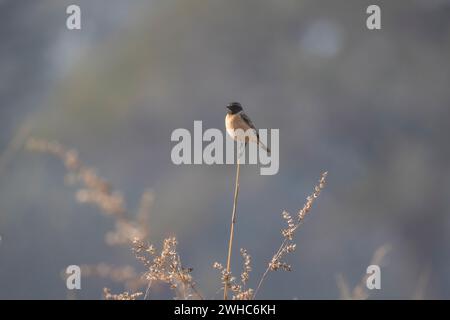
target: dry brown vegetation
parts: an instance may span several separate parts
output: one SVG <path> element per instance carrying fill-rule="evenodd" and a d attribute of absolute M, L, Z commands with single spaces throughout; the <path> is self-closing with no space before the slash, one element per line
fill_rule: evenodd
<path fill-rule="evenodd" d="M 367 289 L 366 282 L 369 275 L 366 272 L 361 278 L 358 284 L 351 290 L 349 285 L 347 281 L 342 274 L 338 274 L 336 278 L 337 285 L 340 293 L 340 298 L 344 300 L 365 300 L 369 298 L 369 293 Z M 391 250 L 391 245 L 386 244 L 379 247 L 374 253 L 371 260 L 370 265 L 382 265 L 384 261 L 386 256 Z"/>
<path fill-rule="evenodd" d="M 82 266 L 82 275 L 88 277 L 96 276 L 116 282 L 123 283 L 127 291 L 119 294 L 112 294 L 108 288 L 104 289 L 103 295 L 105 299 L 120 300 L 133 300 L 139 298 L 149 299 L 152 284 L 156 282 L 165 283 L 174 291 L 174 297 L 180 299 L 204 299 L 191 275 L 193 269 L 184 266 L 177 250 L 178 241 L 174 236 L 164 239 L 160 250 L 148 242 L 150 209 L 153 201 L 153 194 L 149 191 L 143 192 L 139 211 L 134 219 L 127 209 L 124 198 L 120 192 L 114 189 L 108 181 L 100 177 L 93 168 L 84 165 L 79 158 L 75 150 L 66 148 L 61 144 L 31 137 L 26 144 L 26 148 L 31 151 L 51 154 L 62 160 L 67 171 L 65 180 L 68 184 L 79 186 L 75 196 L 78 202 L 95 206 L 104 214 L 114 219 L 116 228 L 105 235 L 105 241 L 111 246 L 126 245 L 131 247 L 136 259 L 142 263 L 146 272 L 140 273 L 130 266 L 117 267 L 104 264 L 92 266 L 86 265 Z M 301 225 L 325 186 L 327 174 L 325 171 L 321 176 L 311 195 L 307 197 L 304 205 L 294 217 L 284 210 L 281 214 L 287 225 L 281 232 L 282 237 L 281 244 L 270 260 L 255 289 L 249 287 L 250 274 L 252 270 L 250 254 L 244 249 L 240 250 L 243 262 L 242 271 L 238 279 L 220 263 L 214 262 L 212 267 L 220 271 L 223 286 L 220 290 L 230 289 L 234 300 L 248 300 L 255 299 L 269 273 L 275 271 L 292 271 L 291 265 L 286 262 L 286 257 L 295 250 L 294 235 Z"/>

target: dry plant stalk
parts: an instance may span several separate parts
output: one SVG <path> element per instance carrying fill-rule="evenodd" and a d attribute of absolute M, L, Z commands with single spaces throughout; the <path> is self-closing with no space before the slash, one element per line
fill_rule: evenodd
<path fill-rule="evenodd" d="M 100 263 L 96 265 L 80 265 L 82 277 L 96 277 L 109 280 L 116 283 L 120 283 L 124 285 L 125 289 L 132 292 L 135 292 L 147 285 L 147 281 L 141 277 L 141 275 L 136 271 L 134 267 L 128 265 L 120 267 L 114 266 L 104 263 Z M 65 272 L 62 272 L 62 276 L 65 277 L 67 276 Z"/>
<path fill-rule="evenodd" d="M 62 160 L 68 172 L 64 180 L 70 185 L 79 184 L 80 187 L 76 193 L 76 198 L 78 202 L 85 204 L 91 204 L 99 208 L 102 213 L 115 219 L 115 230 L 107 233 L 104 240 L 110 245 L 129 245 L 134 238 L 144 239 L 149 235 L 148 222 L 150 214 L 149 210 L 153 202 L 153 194 L 148 190 L 144 192 L 141 202 L 141 207 L 135 220 L 128 217 L 131 215 L 126 208 L 124 199 L 121 193 L 113 189 L 111 184 L 104 179 L 98 176 L 95 169 L 84 165 L 79 158 L 76 150 L 66 148 L 58 142 L 51 142 L 41 139 L 33 138 L 29 138 L 26 144 L 26 148 L 31 151 L 51 154 Z"/>
<path fill-rule="evenodd" d="M 105 300 L 135 300 L 144 294 L 142 292 L 138 292 L 133 294 L 128 294 L 130 293 L 126 292 L 119 294 L 112 294 L 108 288 L 104 288 L 103 291 L 104 296 Z"/>
<path fill-rule="evenodd" d="M 213 268 L 221 272 L 221 280 L 224 286 L 228 285 L 232 293 L 233 293 L 232 300 L 252 300 L 254 290 L 246 287 L 249 279 L 249 275 L 252 270 L 251 263 L 251 257 L 245 249 L 241 248 L 240 252 L 243 259 L 243 269 L 240 276 L 240 283 L 238 283 L 236 277 L 233 276 L 231 272 L 226 270 L 220 263 L 216 262 L 213 264 Z"/>
<path fill-rule="evenodd" d="M 426 294 L 427 288 L 429 284 L 431 275 L 431 269 L 428 265 L 419 275 L 419 276 L 418 282 L 416 288 L 413 293 L 412 298 L 414 300 L 423 300 L 426 298 Z"/>
<path fill-rule="evenodd" d="M 99 208 L 102 213 L 115 219 L 115 230 L 108 232 L 105 236 L 106 243 L 111 246 L 129 244 L 133 236 L 148 237 L 148 222 L 150 214 L 150 208 L 153 197 L 151 191 L 145 191 L 142 197 L 141 206 L 136 221 L 129 218 L 129 214 L 126 209 L 123 197 L 118 191 L 114 191 L 110 183 L 97 175 L 95 169 L 85 166 L 79 158 L 76 150 L 65 148 L 62 144 L 32 137 L 26 141 L 25 148 L 30 151 L 45 153 L 53 155 L 62 161 L 68 173 L 65 178 L 65 182 L 71 185 L 78 184 L 81 186 L 76 193 L 76 198 L 78 202 L 91 204 Z M 96 266 L 84 266 L 83 276 L 97 276 L 123 283 L 125 288 L 131 289 L 134 291 L 143 286 L 142 281 L 139 277 L 130 275 L 130 270 L 118 270 L 113 267 L 104 265 Z M 128 292 L 121 295 L 109 295 L 108 298 L 129 298 Z"/>
<path fill-rule="evenodd" d="M 346 300 L 364 300 L 368 299 L 369 295 L 368 291 L 366 289 L 366 283 L 369 276 L 368 274 L 364 274 L 357 285 L 351 291 L 347 282 L 342 274 L 338 274 L 336 278 L 337 285 L 339 290 L 341 299 Z M 379 247 L 374 253 L 371 260 L 370 265 L 382 265 L 386 256 L 391 250 L 391 245 L 386 244 Z"/>
<path fill-rule="evenodd" d="M 233 203 L 232 217 L 231 219 L 230 234 L 228 247 L 228 251 L 226 269 L 226 274 L 224 280 L 224 300 L 228 299 L 227 291 L 230 283 L 229 278 L 231 261 L 232 249 L 233 242 L 234 236 L 234 228 L 236 221 L 236 215 L 237 203 L 239 188 L 240 165 L 239 157 L 237 163 L 236 174 L 235 187 Z"/>
<path fill-rule="evenodd" d="M 153 194 L 148 190 L 142 195 L 140 207 L 136 219 L 129 219 L 124 199 L 120 192 L 113 190 L 111 184 L 98 176 L 93 168 L 87 167 L 80 161 L 75 150 L 66 148 L 57 142 L 50 142 L 42 139 L 30 138 L 25 145 L 28 150 L 52 154 L 62 160 L 68 172 L 65 180 L 71 184 L 77 183 L 81 186 L 76 195 L 79 202 L 92 204 L 99 208 L 101 212 L 116 219 L 115 230 L 107 233 L 104 240 L 110 245 L 132 244 L 132 249 L 137 260 L 141 261 L 147 269 L 142 279 L 137 277 L 135 271 L 130 267 L 117 268 L 104 264 L 83 267 L 83 272 L 90 276 L 98 276 L 118 282 L 122 282 L 128 290 L 135 291 L 147 285 L 144 300 L 148 297 L 153 282 L 158 281 L 169 284 L 179 299 L 204 299 L 196 287 L 191 275 L 192 269 L 182 266 L 180 256 L 176 250 L 177 242 L 176 238 L 170 237 L 164 240 L 162 249 L 159 253 L 154 246 L 146 243 L 149 234 L 148 225 L 150 208 L 153 202 Z M 290 271 L 291 267 L 283 259 L 285 255 L 295 250 L 296 244 L 292 242 L 294 233 L 301 224 L 325 185 L 327 172 L 324 172 L 312 195 L 308 197 L 305 205 L 298 213 L 295 219 L 287 212 L 281 213 L 287 224 L 287 228 L 281 231 L 284 239 L 280 247 L 270 261 L 255 290 L 247 287 L 251 270 L 251 257 L 245 249 L 240 250 L 243 261 L 243 268 L 239 283 L 230 270 L 239 185 L 240 164 L 238 159 L 236 173 L 236 179 L 226 268 L 216 262 L 213 267 L 221 272 L 221 276 L 224 292 L 224 299 L 228 299 L 227 288 L 233 293 L 232 300 L 249 300 L 254 299 L 269 271 L 283 270 Z M 143 292 L 112 294 L 108 288 L 104 288 L 104 298 L 118 300 L 133 300 L 142 296 Z"/>
<path fill-rule="evenodd" d="M 287 228 L 282 230 L 283 240 L 279 248 L 273 256 L 260 280 L 253 296 L 255 300 L 256 295 L 261 287 L 269 272 L 270 271 L 275 271 L 280 270 L 287 271 L 291 271 L 291 266 L 283 260 L 284 257 L 295 250 L 296 245 L 293 241 L 293 237 L 295 232 L 302 223 L 305 217 L 309 212 L 313 204 L 318 197 L 325 186 L 327 174 L 327 172 L 323 172 L 317 186 L 315 186 L 314 191 L 311 195 L 307 197 L 306 202 L 302 209 L 298 213 L 294 219 L 287 211 L 283 211 L 282 216 L 287 224 Z"/>
<path fill-rule="evenodd" d="M 190 274 L 192 269 L 182 268 L 179 255 L 176 251 L 176 238 L 168 238 L 164 240 L 163 248 L 160 254 L 156 256 L 156 251 L 153 246 L 144 247 L 144 240 L 148 237 L 149 231 L 148 225 L 150 211 L 154 198 L 152 193 L 148 190 L 143 193 L 137 215 L 135 219 L 130 218 L 122 195 L 118 191 L 114 191 L 110 183 L 98 176 L 93 168 L 86 167 L 80 160 L 75 150 L 66 148 L 58 142 L 50 142 L 42 139 L 30 138 L 26 144 L 26 148 L 31 151 L 51 154 L 62 160 L 68 172 L 65 181 L 71 184 L 79 183 L 81 186 L 76 195 L 78 202 L 92 204 L 99 208 L 101 212 L 115 219 L 115 230 L 107 233 L 104 240 L 111 246 L 131 244 L 137 259 L 143 262 L 148 267 L 148 271 L 144 274 L 146 281 L 136 276 L 136 272 L 130 267 L 119 268 L 101 264 L 97 266 L 85 266 L 83 275 L 92 276 L 99 276 L 123 283 L 126 288 L 134 291 L 148 283 L 146 295 L 148 295 L 152 281 L 156 280 L 170 284 L 173 289 L 177 288 L 180 297 L 186 299 L 191 297 L 202 298 L 197 290 Z M 132 300 L 140 297 L 142 293 L 130 294 L 126 292 L 119 294 L 111 294 L 108 288 L 104 292 L 105 299 Z M 145 257 L 144 252 L 148 253 L 154 256 L 151 260 Z"/>
<path fill-rule="evenodd" d="M 203 298 L 196 288 L 195 283 L 191 277 L 192 268 L 185 268 L 182 266 L 180 257 L 176 249 L 178 243 L 175 237 L 170 237 L 165 239 L 160 253 L 157 252 L 156 248 L 152 245 L 147 244 L 143 241 L 138 239 L 134 239 L 133 244 L 133 251 L 137 260 L 143 263 L 147 270 L 143 277 L 149 282 L 144 299 L 147 299 L 152 281 L 161 281 L 170 285 L 170 288 L 176 291 L 178 298 L 186 300 L 191 298 L 202 299 Z"/>

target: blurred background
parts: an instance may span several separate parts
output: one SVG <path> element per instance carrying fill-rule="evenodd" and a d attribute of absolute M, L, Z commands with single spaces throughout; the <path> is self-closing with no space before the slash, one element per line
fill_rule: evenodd
<path fill-rule="evenodd" d="M 358 284 L 377 248 L 388 243 L 391 247 L 382 267 L 381 290 L 372 290 L 369 298 L 450 298 L 450 89 L 450 0 L 367 1 L 297 0 L 267 1 L 209 1 L 39 0 L 0 1 L 0 8 L 0 299 L 101 299 L 103 286 L 120 293 L 127 288 L 106 277 L 82 277 L 82 289 L 68 293 L 61 274 L 69 264 L 129 266 L 139 275 L 144 269 L 127 246 L 109 246 L 104 235 L 114 227 L 114 221 L 94 206 L 80 204 L 75 195 L 77 188 L 67 184 L 66 169 L 59 159 L 47 154 L 26 151 L 23 146 L 29 136 L 51 140 L 78 151 L 80 159 L 123 194 L 130 215 L 137 213 L 142 192 L 149 189 L 154 198 L 148 224 L 150 241 L 159 247 L 166 236 L 177 235 L 182 262 L 191 268 L 199 289 L 208 298 L 221 298 L 219 273 L 211 267 L 214 261 L 225 263 L 233 196 L 235 167 L 231 165 L 174 165 L 171 161 L 171 132 L 177 128 L 193 129 L 193 120 L 203 120 L 203 128 L 224 128 L 225 104 L 239 100 L 259 128 L 280 128 L 280 171 L 274 176 L 260 176 L 258 166 L 245 166 L 242 171 L 232 271 L 239 274 L 242 264 L 237 250 L 244 246 L 253 258 L 250 284 L 253 288 L 281 240 L 280 230 L 286 226 L 281 216 L 283 209 L 295 214 L 303 205 L 323 171 L 329 170 L 328 184 L 295 237 L 298 249 L 288 257 L 294 272 L 272 272 L 258 295 L 263 299 L 336 299 L 341 296 L 336 280 L 341 273 L 351 288 Z M 371 3 L 380 5 L 382 30 L 371 31 L 366 28 L 366 9 Z M 66 29 L 66 7 L 71 4 L 80 5 L 82 30 Z M 151 297 L 164 299 L 173 297 L 165 286 L 155 286 Z"/>

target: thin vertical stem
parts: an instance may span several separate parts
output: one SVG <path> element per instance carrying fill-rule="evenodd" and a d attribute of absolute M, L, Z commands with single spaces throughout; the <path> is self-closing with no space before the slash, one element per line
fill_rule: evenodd
<path fill-rule="evenodd" d="M 232 247 L 234 235 L 234 228 L 236 221 L 236 212 L 239 187 L 240 162 L 238 157 L 237 164 L 236 174 L 235 187 L 233 205 L 232 215 L 231 222 L 230 233 L 228 249 L 228 253 L 226 269 L 226 278 L 224 286 L 224 300 L 227 300 L 228 296 L 227 294 L 227 290 L 229 285 L 229 279 L 228 279 L 230 272 L 231 257 L 232 253 Z"/>
<path fill-rule="evenodd" d="M 147 299 L 149 295 L 150 289 L 152 284 L 152 280 L 149 280 L 147 288 L 144 296 L 144 300 L 148 300 Z"/>
<path fill-rule="evenodd" d="M 279 257 L 279 256 L 287 242 L 287 241 L 285 238 L 284 240 L 279 248 L 277 252 L 273 257 L 270 263 L 268 263 L 268 266 L 262 276 L 254 293 L 252 299 L 254 300 L 267 275 L 271 268 L 271 262 Z"/>

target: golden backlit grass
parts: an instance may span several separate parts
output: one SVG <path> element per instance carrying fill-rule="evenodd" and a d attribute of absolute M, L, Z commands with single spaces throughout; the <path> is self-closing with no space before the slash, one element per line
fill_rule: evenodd
<path fill-rule="evenodd" d="M 127 291 L 114 295 L 108 288 L 104 289 L 103 295 L 105 299 L 124 300 L 132 300 L 140 298 L 147 299 L 151 298 L 151 290 L 154 283 L 165 283 L 173 290 L 175 299 L 204 299 L 192 276 L 192 269 L 183 265 L 177 249 L 178 243 L 176 237 L 169 237 L 163 240 L 161 250 L 148 242 L 150 209 L 153 202 L 153 194 L 149 191 L 144 192 L 141 198 L 141 203 L 137 215 L 134 219 L 126 207 L 126 203 L 122 193 L 114 189 L 107 180 L 99 176 L 94 168 L 86 166 L 80 159 L 76 150 L 67 148 L 58 142 L 53 142 L 35 138 L 29 138 L 25 146 L 30 151 L 50 154 L 60 159 L 63 163 L 67 171 L 65 180 L 69 185 L 77 185 L 76 198 L 79 203 L 92 205 L 96 207 L 105 215 L 115 220 L 115 229 L 106 233 L 105 238 L 106 243 L 112 246 L 128 245 L 134 253 L 136 259 L 141 262 L 145 269 L 144 273 L 139 273 L 131 266 L 118 267 L 105 264 L 94 266 L 82 265 L 82 275 L 101 277 L 116 282 L 123 283 Z M 291 271 L 292 267 L 286 260 L 287 256 L 295 251 L 294 235 L 301 225 L 325 186 L 327 176 L 327 172 L 323 172 L 311 195 L 307 197 L 304 205 L 295 216 L 283 211 L 281 216 L 286 222 L 286 227 L 281 232 L 281 244 L 268 263 L 266 269 L 257 283 L 256 289 L 250 288 L 251 256 L 244 248 L 240 249 L 242 260 L 242 269 L 239 278 L 235 277 L 230 269 L 231 250 L 233 229 L 231 233 L 226 267 L 216 261 L 212 266 L 219 271 L 225 298 L 229 298 L 226 291 L 230 290 L 232 300 L 250 300 L 255 299 L 269 273 L 276 271 Z M 233 206 L 232 227 L 236 222 L 236 211 L 239 183 L 237 179 Z"/>

